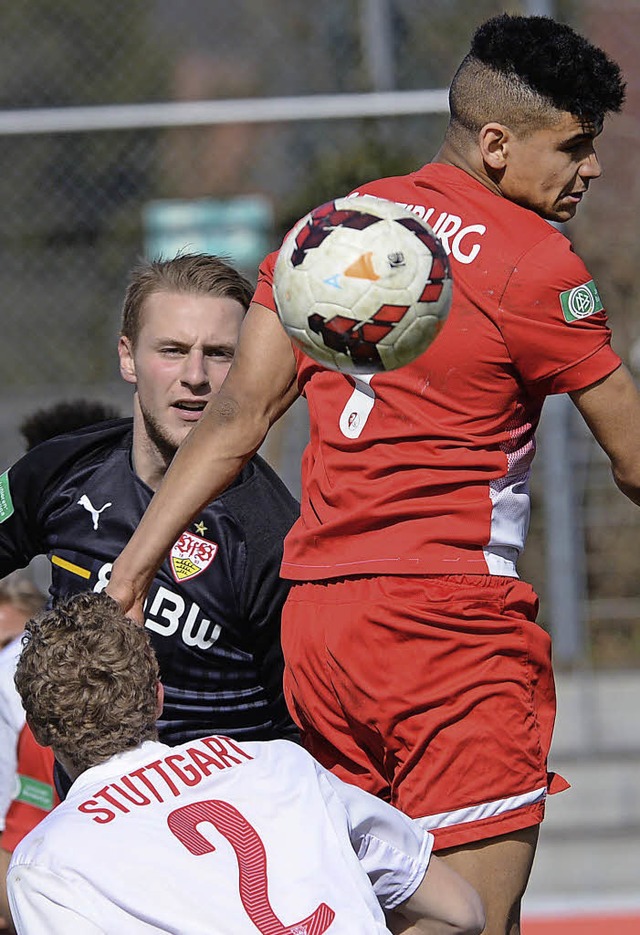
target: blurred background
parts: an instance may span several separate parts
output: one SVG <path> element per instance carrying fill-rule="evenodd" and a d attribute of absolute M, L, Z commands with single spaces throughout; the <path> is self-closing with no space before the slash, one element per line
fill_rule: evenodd
<path fill-rule="evenodd" d="M 636 156 L 640 133 L 640 0 L 555 0 L 509 3 L 486 0 L 278 0 L 185 0 L 23 0 L 2 5 L 0 39 L 0 299 L 2 338 L 0 453 L 3 470 L 24 450 L 18 427 L 25 415 L 49 402 L 81 396 L 113 402 L 129 413 L 130 389 L 118 379 L 116 351 L 120 306 L 129 269 L 141 255 L 172 255 L 180 249 L 225 253 L 254 280 L 258 262 L 306 210 L 371 178 L 409 171 L 431 160 L 446 126 L 446 87 L 478 24 L 502 11 L 550 15 L 573 26 L 621 62 L 629 86 L 625 112 L 609 121 L 598 147 L 605 172 L 566 231 L 593 274 L 610 315 L 616 350 L 636 375 L 640 369 L 640 184 Z M 553 764 L 575 784 L 557 803 L 552 800 L 528 900 L 532 927 L 548 913 L 605 904 L 619 912 L 640 902 L 640 620 L 637 555 L 640 514 L 613 486 L 607 464 L 567 400 L 554 398 L 545 406 L 534 478 L 532 528 L 520 571 L 542 596 L 540 620 L 554 635 L 560 702 Z M 294 492 L 299 491 L 299 461 L 306 434 L 306 411 L 300 402 L 274 430 L 263 451 Z M 624 932 L 620 921 L 606 931 Z"/>

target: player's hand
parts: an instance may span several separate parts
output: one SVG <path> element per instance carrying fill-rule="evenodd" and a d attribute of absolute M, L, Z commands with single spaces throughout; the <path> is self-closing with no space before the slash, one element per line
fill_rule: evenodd
<path fill-rule="evenodd" d="M 118 566 L 118 559 L 113 566 L 109 582 L 106 588 L 106 593 L 119 603 L 126 616 L 139 625 L 144 626 L 144 609 L 143 609 L 145 594 L 140 593 L 132 581 L 128 579 Z"/>

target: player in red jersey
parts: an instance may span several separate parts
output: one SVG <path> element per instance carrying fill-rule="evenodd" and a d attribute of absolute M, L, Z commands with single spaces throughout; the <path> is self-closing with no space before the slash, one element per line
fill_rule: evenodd
<path fill-rule="evenodd" d="M 285 689 L 292 712 L 303 730 L 306 747 L 337 774 L 390 801 L 434 832 L 438 853 L 479 889 L 487 914 L 486 935 L 518 935 L 521 903 L 531 867 L 547 794 L 567 785 L 546 771 L 556 706 L 548 634 L 536 624 L 537 596 L 517 575 L 516 564 L 528 529 L 528 483 L 539 415 L 546 395 L 568 392 L 608 457 L 619 489 L 640 505 L 640 397 L 627 370 L 612 350 L 604 309 L 591 275 L 552 222 L 569 221 L 600 168 L 594 147 L 607 113 L 619 111 L 625 95 L 619 66 L 568 27 L 546 18 L 501 15 L 481 26 L 451 84 L 451 118 L 443 144 L 434 161 L 409 176 L 365 184 L 357 191 L 401 202 L 432 224 L 450 254 L 454 283 L 452 311 L 437 341 L 414 364 L 366 380 L 328 371 L 292 348 L 273 312 L 273 256 L 266 259 L 230 374 L 179 453 L 139 529 L 115 567 L 110 590 L 128 608 L 137 608 L 158 562 L 187 520 L 231 479 L 299 392 L 308 399 L 312 435 L 303 462 L 302 515 L 286 541 L 282 574 L 295 580 L 284 614 Z"/>

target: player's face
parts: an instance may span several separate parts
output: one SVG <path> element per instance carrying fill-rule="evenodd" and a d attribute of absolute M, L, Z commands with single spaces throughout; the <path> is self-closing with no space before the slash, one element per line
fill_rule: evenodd
<path fill-rule="evenodd" d="M 4 601 L 0 603 L 0 649 L 4 648 L 9 642 L 23 632 L 26 621 L 29 615 L 19 609 L 9 601 Z"/>
<path fill-rule="evenodd" d="M 548 220 L 562 223 L 573 217 L 591 181 L 601 175 L 601 169 L 594 147 L 594 140 L 602 128 L 584 125 L 570 113 L 563 113 L 560 120 L 554 126 L 534 131 L 524 136 L 510 136 L 505 170 L 499 186 L 502 194 L 510 200 L 529 208 Z"/>
<path fill-rule="evenodd" d="M 148 297 L 142 309 L 140 331 L 134 347 L 125 337 L 120 339 L 119 349 L 121 373 L 124 379 L 136 385 L 137 393 L 136 432 L 143 432 L 144 438 L 134 440 L 134 448 L 142 442 L 156 449 L 166 460 L 171 458 L 180 444 L 199 419 L 211 395 L 218 391 L 229 369 L 238 340 L 244 309 L 237 300 L 225 297 L 159 292 Z"/>

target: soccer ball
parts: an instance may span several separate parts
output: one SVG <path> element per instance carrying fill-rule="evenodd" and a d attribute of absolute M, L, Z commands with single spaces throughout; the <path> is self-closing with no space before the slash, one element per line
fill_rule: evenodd
<path fill-rule="evenodd" d="M 444 322 L 451 302 L 452 284 L 446 251 L 429 226 L 411 212 L 393 202 L 370 196 L 349 196 L 318 206 L 295 225 L 283 242 L 274 270 L 273 291 L 279 316 L 290 338 L 308 355 L 328 368 L 349 373 L 372 373 L 396 369 L 414 360 L 428 348 Z"/>

